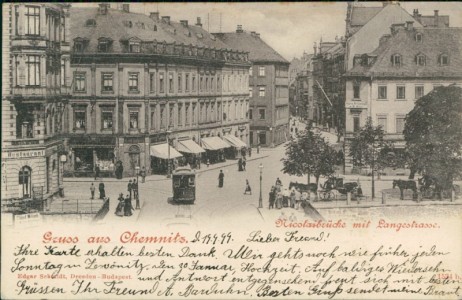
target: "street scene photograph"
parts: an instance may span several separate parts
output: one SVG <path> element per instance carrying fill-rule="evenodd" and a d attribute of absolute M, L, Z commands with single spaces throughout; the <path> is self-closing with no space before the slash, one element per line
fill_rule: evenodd
<path fill-rule="evenodd" d="M 165 228 L 220 226 L 244 228 L 250 224 L 295 224 L 350 220 L 406 219 L 411 216 L 461 219 L 462 212 L 462 4 L 455 2 L 354 2 L 264 3 L 37 3 L 3 3 L 2 8 L 3 19 L 2 64 L 2 158 L 1 207 L 3 228 L 42 226 L 56 222 L 120 227 L 124 224 L 151 224 Z"/>

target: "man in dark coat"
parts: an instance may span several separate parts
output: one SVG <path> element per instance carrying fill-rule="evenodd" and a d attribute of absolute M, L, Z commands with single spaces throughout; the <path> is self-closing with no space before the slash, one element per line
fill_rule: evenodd
<path fill-rule="evenodd" d="M 99 185 L 99 192 L 100 194 L 99 199 L 104 199 L 105 197 L 105 186 L 103 182 L 102 181 Z"/>
<path fill-rule="evenodd" d="M 136 180 L 137 179 L 134 179 L 132 185 L 133 195 L 135 199 L 138 199 L 138 184 Z"/>
<path fill-rule="evenodd" d="M 127 195 L 125 199 L 124 212 L 124 216 L 131 216 L 132 214 L 133 207 L 131 201 L 131 199 L 129 195 Z"/>
<path fill-rule="evenodd" d="M 133 189 L 132 180 L 129 180 L 128 186 L 127 187 L 127 191 L 129 192 L 129 196 L 131 200 L 132 198 L 132 191 Z"/>
<path fill-rule="evenodd" d="M 222 188 L 224 183 L 224 174 L 222 170 L 220 170 L 219 177 L 218 176 L 219 182 L 218 187 Z"/>

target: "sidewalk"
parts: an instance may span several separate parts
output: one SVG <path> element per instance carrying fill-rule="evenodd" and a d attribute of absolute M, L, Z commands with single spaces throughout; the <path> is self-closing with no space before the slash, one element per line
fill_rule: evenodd
<path fill-rule="evenodd" d="M 232 160 L 231 159 L 221 163 L 211 164 L 208 168 L 206 164 L 201 164 L 201 169 L 196 169 L 196 173 L 198 174 L 209 171 L 218 169 L 229 166 L 237 165 L 238 159 Z M 272 148 L 264 148 L 260 149 L 260 153 L 258 155 L 256 149 L 253 148 L 252 153 L 252 157 L 247 157 L 247 162 L 256 160 L 264 158 L 269 156 L 269 152 L 275 150 Z M 65 177 L 63 182 L 94 182 L 94 177 Z M 156 181 L 171 180 L 165 176 L 167 175 L 159 175 L 155 174 L 146 176 L 146 182 L 151 181 Z M 102 178 L 104 182 L 127 182 L 137 176 L 129 176 L 122 179 L 112 178 L 114 177 L 106 178 Z"/>

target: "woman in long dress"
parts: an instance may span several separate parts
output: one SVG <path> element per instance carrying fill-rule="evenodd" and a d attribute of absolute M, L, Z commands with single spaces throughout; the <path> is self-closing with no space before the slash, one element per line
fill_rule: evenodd
<path fill-rule="evenodd" d="M 124 208 L 124 216 L 131 216 L 132 214 L 132 210 L 134 210 L 133 205 L 132 207 L 131 199 L 129 195 L 127 195 L 125 199 Z"/>
<path fill-rule="evenodd" d="M 122 193 L 120 193 L 118 200 L 119 201 L 117 206 L 116 209 L 115 213 L 116 215 L 121 217 L 124 216 L 124 212 L 125 200 Z"/>

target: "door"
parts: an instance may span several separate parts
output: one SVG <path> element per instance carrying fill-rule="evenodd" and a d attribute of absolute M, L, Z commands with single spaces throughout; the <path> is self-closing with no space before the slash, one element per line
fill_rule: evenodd
<path fill-rule="evenodd" d="M 20 190 L 22 190 L 23 196 L 23 198 L 30 198 L 31 196 L 31 168 L 27 166 L 23 166 L 19 172 L 19 180 Z"/>
<path fill-rule="evenodd" d="M 129 149 L 129 165 L 130 169 L 129 172 L 130 176 L 136 176 L 136 167 L 140 167 L 140 148 L 136 145 L 132 145 Z"/>

